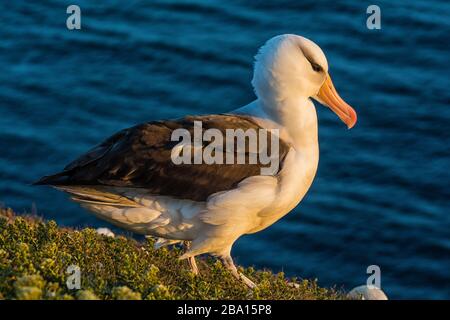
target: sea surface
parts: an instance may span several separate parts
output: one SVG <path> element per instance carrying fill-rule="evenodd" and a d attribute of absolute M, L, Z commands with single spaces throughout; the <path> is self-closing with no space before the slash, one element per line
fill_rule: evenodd
<path fill-rule="evenodd" d="M 251 84 L 253 58 L 259 47 L 270 37 L 285 33 L 296 33 L 310 38 L 322 47 L 328 58 L 331 73 L 338 91 L 358 112 L 358 124 L 349 132 L 330 110 L 317 105 L 319 121 L 320 161 L 316 178 L 307 196 L 295 210 L 271 227 L 257 234 L 241 237 L 231 252 L 239 264 L 285 272 L 289 276 L 318 279 L 320 285 L 348 289 L 366 283 L 368 265 L 378 265 L 381 270 L 381 286 L 390 298 L 450 299 L 450 83 L 449 76 L 450 2 L 433 0 L 423 1 L 264 1 L 1 1 L 0 9 L 0 202 L 20 212 L 33 212 L 64 225 L 77 227 L 106 225 L 69 201 L 64 194 L 46 187 L 33 187 L 29 184 L 43 175 L 55 172 L 80 154 L 120 129 L 142 122 L 191 114 L 227 112 L 255 99 Z M 66 9 L 72 3 L 81 7 L 81 30 L 67 30 Z M 381 30 L 368 30 L 366 9 L 372 3 L 381 8 Z"/>

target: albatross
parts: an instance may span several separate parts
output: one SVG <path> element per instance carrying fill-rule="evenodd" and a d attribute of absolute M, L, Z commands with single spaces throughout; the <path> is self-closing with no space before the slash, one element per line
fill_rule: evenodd
<path fill-rule="evenodd" d="M 155 247 L 179 243 L 186 244 L 186 250 L 179 259 L 187 259 L 193 273 L 198 273 L 195 257 L 202 254 L 210 254 L 219 258 L 232 275 L 251 288 L 255 287 L 254 282 L 237 270 L 230 253 L 235 241 L 243 235 L 255 233 L 269 227 L 296 207 L 309 189 L 315 176 L 319 159 L 318 124 L 315 106 L 312 99 L 329 108 L 351 129 L 357 121 L 356 112 L 338 94 L 330 77 L 327 59 L 320 47 L 306 37 L 290 34 L 272 37 L 260 49 L 255 57 L 252 85 L 257 98 L 249 104 L 228 113 L 188 116 L 178 119 L 146 122 L 118 132 L 69 164 L 61 172 L 41 178 L 35 185 L 49 185 L 70 194 L 71 198 L 100 218 L 120 227 L 139 234 L 156 238 Z M 171 156 L 175 146 L 172 136 L 173 130 L 184 129 L 192 133 L 197 122 L 202 123 L 203 129 L 213 128 L 223 132 L 230 129 L 270 130 L 279 141 L 277 157 L 279 164 L 271 174 L 262 174 L 263 163 L 213 164 L 175 164 Z M 235 150 L 248 156 L 249 150 Z"/>

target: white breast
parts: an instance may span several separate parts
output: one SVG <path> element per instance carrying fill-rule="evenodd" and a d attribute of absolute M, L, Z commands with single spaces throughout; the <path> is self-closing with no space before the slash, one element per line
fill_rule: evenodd
<path fill-rule="evenodd" d="M 221 192 L 211 195 L 206 202 L 198 202 L 162 196 L 150 196 L 144 190 L 124 188 L 116 188 L 116 192 L 136 202 L 138 207 L 116 207 L 87 205 L 89 209 L 101 217 L 129 230 L 140 233 L 169 239 L 194 240 L 194 247 L 200 252 L 218 252 L 224 248 L 230 247 L 233 242 L 242 235 L 259 231 L 269 226 L 291 211 L 302 199 L 310 187 L 317 169 L 318 159 L 317 126 L 315 110 L 312 104 L 306 106 L 307 114 L 303 108 L 303 123 L 311 126 L 304 128 L 308 131 L 296 130 L 303 136 L 297 136 L 288 130 L 289 126 L 282 126 L 263 113 L 255 102 L 237 112 L 253 116 L 256 122 L 261 126 L 268 129 L 279 129 L 280 138 L 291 145 L 291 149 L 286 156 L 281 169 L 277 176 L 253 176 L 242 181 L 235 189 Z"/>
<path fill-rule="evenodd" d="M 257 101 L 235 111 L 235 112 L 253 116 L 255 120 L 260 126 L 270 129 L 278 129 L 280 134 L 280 138 L 292 146 L 284 161 L 282 169 L 277 178 L 277 185 L 274 191 L 273 201 L 268 205 L 259 211 L 253 228 L 246 233 L 252 233 L 257 232 L 269 226 L 291 211 L 303 198 L 313 182 L 318 167 L 319 153 L 317 126 L 317 118 L 315 108 L 313 104 L 310 100 L 306 100 L 303 104 L 296 107 L 286 108 L 285 118 L 280 118 L 286 125 L 282 125 L 276 121 L 264 111 Z"/>

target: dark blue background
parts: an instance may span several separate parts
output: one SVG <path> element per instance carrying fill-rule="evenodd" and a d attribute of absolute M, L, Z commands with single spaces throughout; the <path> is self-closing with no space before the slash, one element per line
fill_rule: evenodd
<path fill-rule="evenodd" d="M 359 123 L 350 132 L 328 109 L 318 106 L 321 157 L 316 179 L 309 193 L 296 210 L 265 231 L 240 239 L 232 251 L 238 263 L 268 268 L 305 278 L 318 278 L 321 285 L 335 285 L 348 289 L 366 282 L 366 266 L 374 264 L 381 266 L 383 288 L 391 298 L 450 298 L 449 136 L 450 102 L 449 60 L 450 6 L 449 1 L 375 1 L 381 7 L 382 30 L 366 29 L 366 8 L 373 1 L 275 1 L 260 3 L 256 1 L 198 1 L 97 1 L 1 1 L 0 11 L 0 201 L 20 212 L 28 212 L 34 203 L 40 215 L 68 226 L 104 225 L 74 204 L 62 193 L 43 187 L 30 187 L 29 183 L 41 176 L 59 170 L 68 162 L 119 129 L 153 119 L 178 117 L 187 113 L 213 113 L 224 112 L 246 104 L 255 98 L 250 85 L 254 53 L 267 39 L 277 34 L 294 33 L 309 37 L 321 46 L 327 55 L 334 82 L 340 93 L 358 111 Z M 66 6 L 77 3 L 82 9 L 82 31 L 66 30 Z"/>

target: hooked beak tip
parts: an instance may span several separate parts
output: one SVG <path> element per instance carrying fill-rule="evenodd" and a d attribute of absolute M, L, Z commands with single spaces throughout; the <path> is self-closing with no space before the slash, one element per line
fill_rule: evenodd
<path fill-rule="evenodd" d="M 325 81 L 322 85 L 317 96 L 319 99 L 319 101 L 327 106 L 346 124 L 348 129 L 351 129 L 356 124 L 357 120 L 357 116 L 356 111 L 341 98 L 337 92 L 330 78 L 329 74 L 327 74 Z"/>
<path fill-rule="evenodd" d="M 350 107 L 349 106 L 348 111 L 349 120 L 346 121 L 347 127 L 349 129 L 351 129 L 356 125 L 357 121 L 357 115 L 354 109 Z"/>

